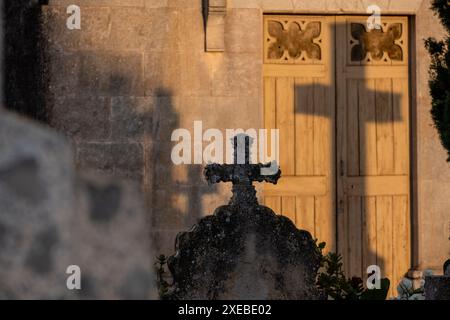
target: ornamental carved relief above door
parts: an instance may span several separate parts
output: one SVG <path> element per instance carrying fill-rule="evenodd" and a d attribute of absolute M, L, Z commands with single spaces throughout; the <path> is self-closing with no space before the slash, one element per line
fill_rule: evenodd
<path fill-rule="evenodd" d="M 367 30 L 367 16 L 293 16 L 265 15 L 264 20 L 264 118 L 266 128 L 278 128 L 280 132 L 280 166 L 283 173 L 279 185 L 264 187 L 264 200 L 266 204 L 294 221 L 298 227 L 310 231 L 314 237 L 326 242 L 328 250 L 341 252 L 344 258 L 344 266 L 348 276 L 365 276 L 367 266 L 374 264 L 381 266 L 382 275 L 390 278 L 394 285 L 410 267 L 409 87 L 408 40 L 408 19 L 404 17 L 382 17 L 382 24 L 379 29 Z"/>

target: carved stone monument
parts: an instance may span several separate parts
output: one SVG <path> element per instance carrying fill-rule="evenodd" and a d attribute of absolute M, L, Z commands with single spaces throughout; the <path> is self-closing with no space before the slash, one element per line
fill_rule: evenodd
<path fill-rule="evenodd" d="M 206 166 L 204 173 L 208 183 L 232 182 L 232 197 L 229 203 L 216 209 L 213 215 L 204 218 L 188 232 L 179 233 L 176 240 L 176 253 L 168 259 L 168 266 L 175 282 L 170 297 L 174 299 L 319 299 L 323 296 L 317 289 L 315 283 L 321 256 L 309 232 L 297 229 L 288 218 L 277 215 L 269 208 L 258 204 L 253 181 L 276 183 L 281 174 L 280 170 L 271 175 L 261 175 L 261 168 L 268 168 L 271 164 L 250 164 L 250 136 L 239 135 L 234 138 L 234 164 L 211 164 Z M 243 148 L 238 148 L 239 141 L 245 141 L 245 158 L 240 152 Z M 245 159 L 241 164 L 239 158 Z"/>

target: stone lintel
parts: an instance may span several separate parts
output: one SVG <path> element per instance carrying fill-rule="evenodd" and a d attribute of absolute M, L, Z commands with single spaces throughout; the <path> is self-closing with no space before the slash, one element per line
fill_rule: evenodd
<path fill-rule="evenodd" d="M 265 12 L 307 13 L 328 14 L 366 14 L 367 6 L 374 5 L 380 6 L 381 14 L 416 14 L 424 0 L 397 0 L 393 1 L 385 0 L 317 0 L 313 1 L 297 0 L 229 0 L 224 6 L 230 8 L 258 8 Z M 188 1 L 182 2 L 166 0 L 77 0 L 76 4 L 80 6 L 127 6 L 153 8 L 166 7 L 200 7 L 200 1 Z M 49 0 L 48 6 L 66 6 L 73 4 L 74 0 Z M 221 7 L 227 0 L 210 0 L 208 6 L 211 8 Z"/>
<path fill-rule="evenodd" d="M 295 0 L 231 0 L 228 6 L 230 8 L 258 8 L 265 12 L 295 13 L 299 14 L 304 13 L 331 14 L 367 14 L 367 8 L 372 5 L 376 5 L 380 7 L 382 16 L 384 14 L 415 14 L 418 12 L 423 0 L 397 0 L 393 1 L 383 0 L 317 0 L 313 1 Z"/>

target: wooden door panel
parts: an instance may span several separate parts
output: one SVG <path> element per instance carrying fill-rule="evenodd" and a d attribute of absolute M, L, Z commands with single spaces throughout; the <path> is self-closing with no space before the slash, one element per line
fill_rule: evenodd
<path fill-rule="evenodd" d="M 309 231 L 321 241 L 327 242 L 327 249 L 342 252 L 344 259 L 344 266 L 348 276 L 365 276 L 366 268 L 373 263 L 382 267 L 383 276 L 391 278 L 392 288 L 408 269 L 410 256 L 409 98 L 408 33 L 408 20 L 404 17 L 382 17 L 382 30 L 370 31 L 366 29 L 366 17 L 269 15 L 264 17 L 264 124 L 267 129 L 276 128 L 280 130 L 280 161 L 282 177 L 277 185 L 264 187 L 264 203 L 278 213 L 289 217 L 298 227 Z M 309 39 L 293 46 L 288 45 L 307 29 Z M 305 39 L 306 33 L 299 38 Z"/>
<path fill-rule="evenodd" d="M 281 212 L 281 196 L 265 196 L 263 200 L 265 205 L 271 208 L 276 212 Z"/>
<path fill-rule="evenodd" d="M 376 131 L 377 139 L 376 143 L 377 147 L 377 175 L 388 175 L 393 173 L 394 169 L 394 163 L 393 132 L 392 103 L 390 92 L 392 94 L 391 79 L 388 78 L 384 79 L 375 79 L 375 97 L 376 103 L 375 107 L 376 113 L 376 119 L 370 121 L 376 123 Z M 366 106 L 362 105 L 360 106 L 363 108 Z"/>
<path fill-rule="evenodd" d="M 304 197 L 296 196 L 296 223 L 297 227 L 304 230 L 308 230 L 315 237 L 315 196 Z"/>
<path fill-rule="evenodd" d="M 390 294 L 394 296 L 397 283 L 408 270 L 410 262 L 410 246 L 409 239 L 410 229 L 409 206 L 410 179 L 409 174 L 409 108 L 407 44 L 408 20 L 403 17 L 384 17 L 382 30 L 368 33 L 365 27 L 365 17 L 339 17 L 336 24 L 337 48 L 337 158 L 340 168 L 337 182 L 338 204 L 338 248 L 344 257 L 344 264 L 348 276 L 366 276 L 366 268 L 373 263 L 381 267 L 382 274 L 391 280 L 391 289 Z M 401 34 L 395 39 L 388 35 L 390 28 L 395 28 Z M 381 36 L 386 41 L 383 47 L 377 47 Z M 365 46 L 354 49 L 363 41 Z M 354 51 L 361 50 L 359 55 Z"/>
<path fill-rule="evenodd" d="M 400 174 L 409 175 L 409 121 L 396 121 L 394 128 L 394 142 L 395 174 Z M 409 98 L 407 94 L 408 93 L 409 83 L 407 78 L 392 78 L 393 104 L 399 107 L 393 109 L 393 115 L 394 119 L 409 119 Z"/>
<path fill-rule="evenodd" d="M 265 101 L 264 118 L 265 127 L 269 129 L 279 129 L 280 163 L 282 177 L 277 185 L 264 186 L 265 203 L 278 213 L 288 217 L 300 228 L 308 230 L 314 236 L 327 243 L 327 250 L 335 250 L 335 242 L 336 236 L 334 199 L 335 195 L 334 184 L 334 128 L 335 103 L 334 98 L 334 61 L 332 52 L 334 45 L 334 37 L 332 33 L 335 17 L 297 16 L 264 16 L 264 97 Z M 312 37 L 298 46 L 290 46 L 289 41 L 296 42 L 300 33 L 302 37 Z"/>
<path fill-rule="evenodd" d="M 295 97 L 296 101 L 295 102 L 295 135 L 296 139 L 295 150 L 295 155 L 296 173 L 302 176 L 312 176 L 314 173 L 314 90 L 310 83 L 308 78 L 295 78 L 295 84 L 296 88 Z"/>
<path fill-rule="evenodd" d="M 368 266 L 377 264 L 377 245 L 376 241 L 377 237 L 376 210 L 376 196 L 367 196 L 365 197 L 361 197 L 361 213 L 362 235 L 362 266 Z M 362 270 L 363 275 L 366 270 Z"/>
<path fill-rule="evenodd" d="M 358 93 L 358 100 L 365 108 L 358 108 L 359 119 L 358 127 L 359 143 L 359 170 L 361 175 L 366 176 L 377 175 L 377 126 L 373 119 L 376 119 L 376 110 L 375 79 L 360 79 L 358 80 L 352 80 L 358 82 L 357 95 Z M 359 172 L 355 175 L 358 176 Z"/>
<path fill-rule="evenodd" d="M 294 88 L 294 78 L 290 77 L 280 77 L 276 79 L 276 128 L 279 129 L 280 144 L 280 165 L 283 169 L 283 174 L 287 176 L 291 176 L 295 175 L 295 152 L 291 152 L 295 151 L 295 130 Z M 290 152 L 282 152 L 281 150 L 289 150 Z"/>

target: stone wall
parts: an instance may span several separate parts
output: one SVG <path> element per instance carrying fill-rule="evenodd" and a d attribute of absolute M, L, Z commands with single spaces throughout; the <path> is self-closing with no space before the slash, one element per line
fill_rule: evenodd
<path fill-rule="evenodd" d="M 415 60 L 412 65 L 415 70 L 413 81 L 416 91 L 416 96 L 413 96 L 413 110 L 416 116 L 413 120 L 414 140 L 416 147 L 414 157 L 416 161 L 413 170 L 416 174 L 415 185 L 415 215 L 414 219 L 415 225 L 415 248 L 414 252 L 416 256 L 414 260 L 417 268 L 422 270 L 428 268 L 432 269 L 437 273 L 442 273 L 442 263 L 450 257 L 450 163 L 446 162 L 446 153 L 440 143 L 437 131 L 434 127 L 430 114 L 431 100 L 428 90 L 428 70 L 430 63 L 429 55 L 424 47 L 424 39 L 431 37 L 440 38 L 444 36 L 444 31 L 437 18 L 430 9 L 429 1 L 423 1 L 417 13 L 415 28 L 416 32 L 415 37 Z"/>
<path fill-rule="evenodd" d="M 212 213 L 213 209 L 227 200 L 229 187 L 209 188 L 202 176 L 202 165 L 173 166 L 170 157 L 172 144 L 170 140 L 172 131 L 178 128 L 193 129 L 193 120 L 203 120 L 203 128 L 259 128 L 261 121 L 261 15 L 258 9 L 230 9 L 227 13 L 225 53 L 208 53 L 204 51 L 204 25 L 200 0 L 190 1 L 76 1 L 81 7 L 81 30 L 67 30 L 66 25 L 66 6 L 72 1 L 51 1 L 49 6 L 43 7 L 43 26 L 48 37 L 48 45 L 50 90 L 49 103 L 50 124 L 70 137 L 76 149 L 76 160 L 79 168 L 93 168 L 98 171 L 140 182 L 146 194 L 152 218 L 152 234 L 161 253 L 169 254 L 173 252 L 175 234 L 189 227 L 200 217 Z"/>
<path fill-rule="evenodd" d="M 200 166 L 172 166 L 170 160 L 170 135 L 173 129 L 182 127 L 192 129 L 193 120 L 202 120 L 205 128 L 261 127 L 262 120 L 262 13 L 366 14 L 368 4 L 379 4 L 383 14 L 398 14 L 411 15 L 412 29 L 412 119 L 413 239 L 414 267 L 440 269 L 442 262 L 450 253 L 449 231 L 450 227 L 450 169 L 429 115 L 430 103 L 427 72 L 429 61 L 422 40 L 429 35 L 441 36 L 442 32 L 439 22 L 429 9 L 429 0 L 322 0 L 318 1 L 266 0 L 229 0 L 225 21 L 225 52 L 204 52 L 204 26 L 201 0 L 77 0 L 83 13 L 81 30 L 70 31 L 65 27 L 66 7 L 74 1 L 52 0 L 43 10 L 43 23 L 48 40 L 50 87 L 49 101 L 51 124 L 71 137 L 75 147 L 79 167 L 87 167 L 140 182 L 146 194 L 152 218 L 152 232 L 160 252 L 168 254 L 172 252 L 173 240 L 177 232 L 192 225 L 198 217 L 211 213 L 213 208 L 226 201 L 229 194 L 228 187 L 208 188 L 203 181 Z"/>

